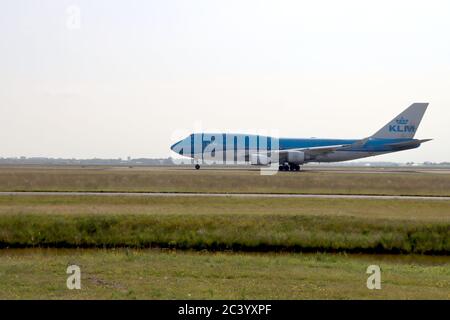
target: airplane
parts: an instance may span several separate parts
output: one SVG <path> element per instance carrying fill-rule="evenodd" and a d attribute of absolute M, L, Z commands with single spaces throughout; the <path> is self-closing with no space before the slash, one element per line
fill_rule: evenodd
<path fill-rule="evenodd" d="M 429 103 L 414 103 L 371 136 L 361 139 L 279 138 L 259 135 L 224 133 L 194 133 L 172 145 L 171 150 L 182 156 L 189 157 L 195 164 L 195 169 L 200 169 L 200 163 L 215 164 L 247 164 L 265 166 L 275 164 L 280 171 L 300 171 L 300 165 L 311 162 L 340 162 L 417 148 L 423 143 L 433 139 L 413 139 Z"/>

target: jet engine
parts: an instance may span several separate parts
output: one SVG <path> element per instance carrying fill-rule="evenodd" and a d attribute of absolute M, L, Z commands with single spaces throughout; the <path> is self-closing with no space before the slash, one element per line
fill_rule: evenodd
<path fill-rule="evenodd" d="M 305 161 L 305 153 L 301 151 L 289 151 L 287 154 L 287 162 L 290 163 L 298 165 L 303 164 Z"/>
<path fill-rule="evenodd" d="M 266 155 L 258 154 L 251 154 L 250 157 L 250 161 L 251 165 L 268 165 L 271 163 L 270 159 Z"/>

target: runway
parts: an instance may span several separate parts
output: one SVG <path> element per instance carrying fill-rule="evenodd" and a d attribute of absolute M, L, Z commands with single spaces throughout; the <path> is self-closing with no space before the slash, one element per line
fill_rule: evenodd
<path fill-rule="evenodd" d="M 388 195 L 354 195 L 332 194 L 282 194 L 248 193 L 202 193 L 150 192 L 33 192 L 23 191 L 21 192 L 0 192 L 0 196 L 82 196 L 107 196 L 152 197 L 218 197 L 261 198 L 307 198 L 330 199 L 374 199 L 397 200 L 420 200 L 443 201 L 450 201 L 450 196 L 410 196 Z"/>

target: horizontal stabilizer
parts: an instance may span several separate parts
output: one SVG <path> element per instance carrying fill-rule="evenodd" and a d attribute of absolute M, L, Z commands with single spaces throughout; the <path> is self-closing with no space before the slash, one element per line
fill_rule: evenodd
<path fill-rule="evenodd" d="M 405 147 L 410 146 L 419 145 L 422 143 L 423 143 L 433 140 L 431 139 L 426 139 L 418 140 L 417 139 L 413 140 L 404 142 L 400 142 L 396 143 L 386 144 L 387 146 L 398 147 Z"/>

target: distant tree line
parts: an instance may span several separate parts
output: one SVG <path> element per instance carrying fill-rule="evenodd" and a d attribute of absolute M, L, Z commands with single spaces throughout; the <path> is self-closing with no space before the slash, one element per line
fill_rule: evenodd
<path fill-rule="evenodd" d="M 0 165 L 77 165 L 81 166 L 98 165 L 133 166 L 171 166 L 176 164 L 172 158 L 139 158 L 133 159 L 129 157 L 126 159 L 116 158 L 118 159 L 103 159 L 99 158 L 85 159 L 79 159 L 36 157 L 10 157 L 8 158 L 0 158 Z M 432 162 L 428 161 L 421 163 L 409 162 L 405 163 L 389 162 L 376 162 L 355 161 L 351 162 L 331 163 L 332 164 L 324 163 L 319 164 L 313 163 L 308 165 L 330 166 L 381 166 L 385 167 L 394 166 L 450 166 L 450 162 Z"/>
<path fill-rule="evenodd" d="M 87 165 L 107 165 L 130 166 L 155 166 L 174 165 L 172 158 L 159 158 L 151 159 L 153 158 L 121 159 L 122 158 L 114 159 L 102 159 L 98 158 L 88 159 L 72 159 L 58 158 L 36 157 L 20 157 L 16 158 L 0 158 L 0 164 L 7 164 L 12 165 L 17 164 L 40 165 Z"/>

